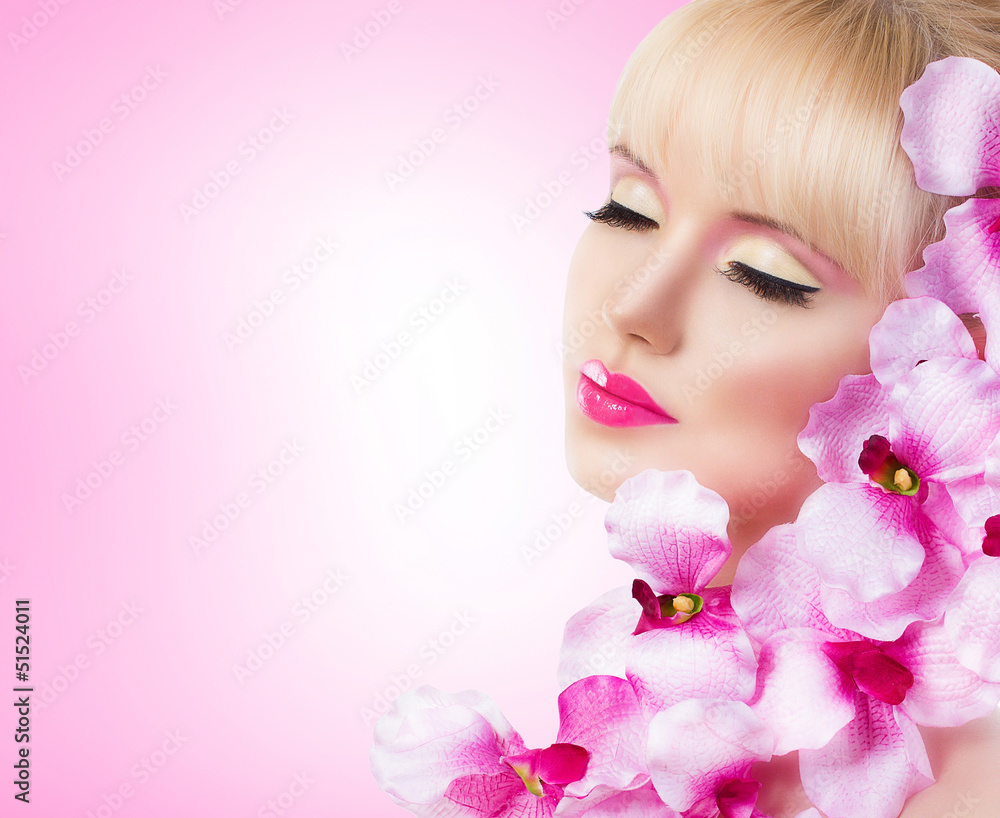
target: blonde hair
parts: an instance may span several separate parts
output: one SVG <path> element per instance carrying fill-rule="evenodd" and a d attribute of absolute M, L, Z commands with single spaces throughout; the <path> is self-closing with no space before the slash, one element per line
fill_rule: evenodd
<path fill-rule="evenodd" d="M 922 265 L 921 249 L 944 236 L 943 212 L 966 198 L 929 194 L 916 187 L 911 162 L 898 143 L 904 119 L 898 103 L 902 91 L 920 77 L 928 63 L 950 55 L 978 58 L 995 69 L 1000 65 L 1000 3 L 995 0 L 694 0 L 659 23 L 632 54 L 618 82 L 609 119 L 609 145 L 625 145 L 655 168 L 666 167 L 670 148 L 681 147 L 686 162 L 696 162 L 719 183 L 723 196 L 735 210 L 761 212 L 800 229 L 807 237 L 824 237 L 820 247 L 869 290 L 888 301 L 902 295 L 902 274 Z"/>

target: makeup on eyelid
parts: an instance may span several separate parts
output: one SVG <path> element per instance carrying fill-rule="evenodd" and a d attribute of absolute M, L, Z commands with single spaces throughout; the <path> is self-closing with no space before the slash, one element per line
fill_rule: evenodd
<path fill-rule="evenodd" d="M 735 266 L 741 271 L 739 276 L 728 276 L 739 283 L 749 284 L 754 293 L 769 300 L 782 300 L 802 307 L 809 301 L 797 293 L 782 293 L 780 281 L 788 282 L 805 292 L 818 292 L 822 286 L 821 282 L 785 248 L 771 238 L 752 234 L 740 234 L 728 245 L 721 257 L 731 268 Z M 617 227 L 627 227 L 633 230 L 651 230 L 662 224 L 666 218 L 658 195 L 642 180 L 627 175 L 615 183 L 609 202 L 594 214 L 586 214 L 593 219 Z M 757 275 L 754 271 L 760 272 L 767 281 L 749 281 L 750 277 Z M 630 214 L 636 214 L 656 224 L 642 224 Z"/>
<path fill-rule="evenodd" d="M 658 196 L 650 189 L 648 185 L 633 177 L 625 177 L 616 183 L 611 196 L 612 200 L 658 223 L 662 223 L 665 218 L 665 214 Z"/>
<path fill-rule="evenodd" d="M 806 287 L 818 289 L 822 286 L 821 282 L 782 248 L 764 237 L 752 235 L 744 235 L 735 239 L 727 248 L 724 253 L 727 260 L 737 259 L 748 266 L 764 272 L 773 277 Z"/>

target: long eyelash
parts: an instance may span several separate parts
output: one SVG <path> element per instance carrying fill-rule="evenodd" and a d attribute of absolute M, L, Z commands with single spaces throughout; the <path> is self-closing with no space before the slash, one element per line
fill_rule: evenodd
<path fill-rule="evenodd" d="M 736 261 L 730 261 L 726 269 L 715 268 L 718 272 L 731 280 L 748 288 L 757 296 L 765 300 L 779 302 L 794 306 L 809 307 L 813 296 L 820 289 L 779 279 Z"/>
<path fill-rule="evenodd" d="M 639 231 L 656 229 L 660 226 L 657 222 L 630 209 L 613 200 L 609 201 L 595 212 L 583 212 L 587 217 L 594 221 L 606 224 L 610 226 Z"/>

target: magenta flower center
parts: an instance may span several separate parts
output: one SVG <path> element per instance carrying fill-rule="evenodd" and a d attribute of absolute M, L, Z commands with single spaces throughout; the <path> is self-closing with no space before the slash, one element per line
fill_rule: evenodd
<path fill-rule="evenodd" d="M 915 472 L 901 463 L 892 452 L 889 441 L 881 435 L 873 435 L 864 443 L 858 462 L 861 471 L 873 481 L 887 491 L 908 496 L 917 494 L 920 484 L 919 478 Z"/>
<path fill-rule="evenodd" d="M 995 557 L 1000 557 L 1000 514 L 987 519 L 985 523 L 985 536 L 982 545 L 983 552 L 988 556 Z"/>
<path fill-rule="evenodd" d="M 700 612 L 703 606 L 703 599 L 699 595 L 691 594 L 670 595 L 666 594 L 658 596 L 646 582 L 640 579 L 633 580 L 632 595 L 642 606 L 642 613 L 633 635 L 637 635 L 651 630 L 675 626 L 687 621 Z"/>
<path fill-rule="evenodd" d="M 758 792 L 761 786 L 760 782 L 754 779 L 730 779 L 717 791 L 717 805 L 720 811 L 720 818 L 751 818 L 757 800 Z"/>
<path fill-rule="evenodd" d="M 556 743 L 542 750 L 529 750 L 519 755 L 507 756 L 501 759 L 520 776 L 527 790 L 537 797 L 544 797 L 543 783 L 559 786 L 563 786 L 582 779 L 585 774 L 590 755 L 586 749 L 577 745 L 565 743 Z"/>
<path fill-rule="evenodd" d="M 851 678 L 858 690 L 883 702 L 894 705 L 899 705 L 914 682 L 913 674 L 900 663 L 886 654 L 880 646 L 867 641 L 843 642 L 828 642 L 824 644 L 823 651 L 845 675 Z"/>

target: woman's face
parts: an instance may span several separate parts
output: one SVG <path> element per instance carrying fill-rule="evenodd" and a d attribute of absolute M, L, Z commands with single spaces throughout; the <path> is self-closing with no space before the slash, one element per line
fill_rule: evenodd
<path fill-rule="evenodd" d="M 813 465 L 797 450 L 796 439 L 808 420 L 809 406 L 832 397 L 845 373 L 869 373 L 868 334 L 886 306 L 828 257 L 823 235 L 793 235 L 797 227 L 775 224 L 766 213 L 735 212 L 724 197 L 723 180 L 709 178 L 684 156 L 668 155 L 669 166 L 653 168 L 621 139 L 611 152 L 611 196 L 582 236 L 571 262 L 564 315 L 564 372 L 567 403 L 567 460 L 572 475 L 583 487 L 610 501 L 619 483 L 645 469 L 685 469 L 728 501 L 733 519 L 729 529 L 735 543 L 753 541 L 772 525 L 794 519 L 804 498 L 820 484 Z"/>

